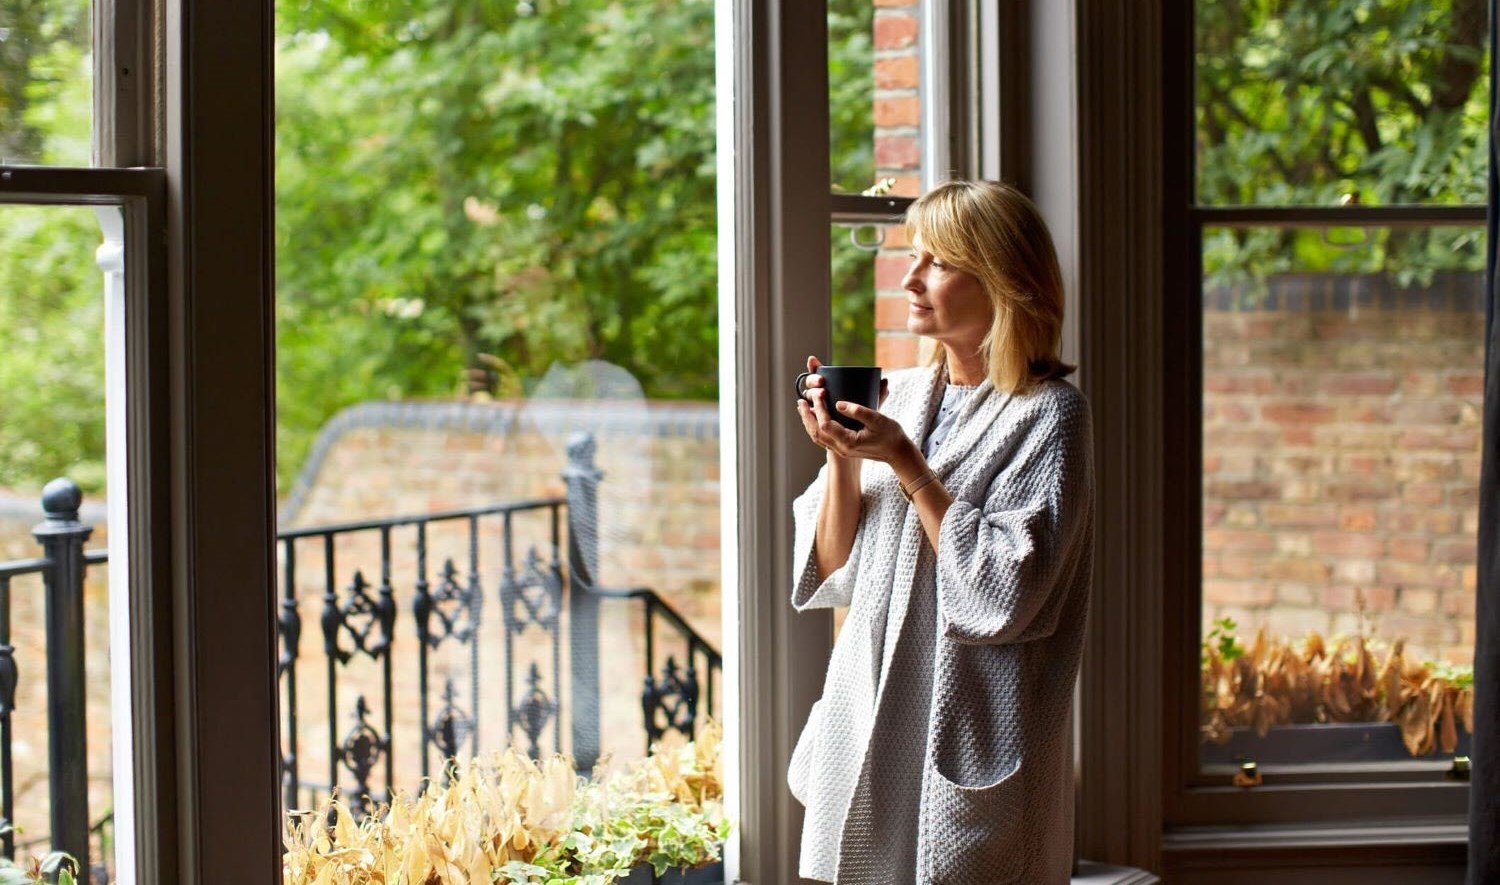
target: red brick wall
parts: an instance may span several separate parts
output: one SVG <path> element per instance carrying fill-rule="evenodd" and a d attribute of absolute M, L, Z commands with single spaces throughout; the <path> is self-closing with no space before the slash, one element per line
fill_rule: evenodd
<path fill-rule="evenodd" d="M 922 163 L 920 85 L 920 2 L 909 0 L 876 0 L 873 40 L 875 55 L 875 156 L 877 180 L 894 179 L 890 194 L 917 197 L 921 191 Z M 875 258 L 876 322 L 875 363 L 890 369 L 917 364 L 917 339 L 905 331 L 906 301 L 900 282 L 908 261 L 908 247 L 902 226 L 887 227 L 883 246 Z"/>
<path fill-rule="evenodd" d="M 1350 632 L 1358 628 L 1357 597 L 1362 595 L 1371 625 L 1383 639 L 1405 636 L 1420 655 L 1466 664 L 1472 661 L 1484 319 L 1476 279 L 1437 280 L 1431 289 L 1401 293 L 1367 277 L 1365 301 L 1334 305 L 1331 291 L 1319 304 L 1317 278 L 1283 280 L 1282 302 L 1266 310 L 1208 310 L 1204 317 L 1204 617 L 1234 616 L 1246 633 L 1262 623 L 1278 633 Z"/>

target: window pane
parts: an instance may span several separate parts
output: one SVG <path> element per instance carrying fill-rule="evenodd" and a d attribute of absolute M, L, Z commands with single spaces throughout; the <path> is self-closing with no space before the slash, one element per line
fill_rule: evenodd
<path fill-rule="evenodd" d="M 1483 203 L 1486 197 L 1487 11 L 1484 0 L 1377 0 L 1368 4 L 1303 0 L 1274 4 L 1200 0 L 1196 4 L 1196 59 L 1198 202 L 1202 204 L 1335 204 L 1347 193 L 1365 204 L 1436 203 Z"/>
<path fill-rule="evenodd" d="M 831 228 L 832 278 L 832 351 L 828 358 L 829 364 L 846 365 L 875 365 L 876 311 L 876 265 L 881 248 L 880 241 L 887 229 L 882 226 L 851 227 L 836 225 Z"/>
<path fill-rule="evenodd" d="M 17 2 L 0 2 L 0 164 L 91 165 L 92 149 L 93 82 L 89 0 L 49 0 L 39 3 Z"/>
<path fill-rule="evenodd" d="M 0 718 L 0 816 L 14 822 L 17 833 L 2 845 L 19 859 L 46 854 L 57 841 L 98 870 L 93 882 L 110 882 L 114 863 L 112 691 L 124 689 L 112 683 L 109 567 L 101 560 L 84 567 L 79 557 L 85 550 L 123 554 L 125 529 L 110 525 L 105 459 L 105 294 L 96 257 L 101 241 L 99 217 L 91 207 L 0 207 L 0 363 L 0 680 L 15 678 L 13 712 Z M 47 610 L 82 612 L 80 621 L 57 620 L 62 629 L 49 629 Z M 44 513 L 44 486 L 53 509 L 82 499 L 77 514 Z M 70 816 L 60 833 L 52 830 L 54 807 Z M 54 748 L 68 761 L 55 769 L 48 752 Z M 48 484 L 62 479 L 71 490 Z M 49 558 L 54 568 L 36 563 Z"/>
<path fill-rule="evenodd" d="M 1204 237 L 1203 344 L 1203 761 L 1207 766 L 1249 759 L 1264 764 L 1433 761 L 1467 747 L 1466 709 L 1471 701 L 1478 482 L 1480 465 L 1485 309 L 1482 229 L 1209 229 Z"/>
<path fill-rule="evenodd" d="M 835 193 L 860 194 L 885 181 L 882 192 L 916 197 L 920 191 L 921 159 L 920 105 L 921 0 L 872 3 L 868 0 L 828 0 L 831 181 Z"/>
<path fill-rule="evenodd" d="M 286 808 L 316 807 L 334 784 L 350 801 L 443 782 L 444 760 L 502 751 L 570 752 L 581 765 L 621 766 L 646 754 L 649 721 L 690 732 L 721 712 L 720 567 L 714 4 L 700 0 L 638 4 L 579 0 L 573 2 L 438 5 L 417 15 L 403 5 L 279 4 L 277 27 L 277 382 L 283 632 L 288 643 L 281 685 Z M 390 645 L 375 645 L 385 633 L 369 612 L 392 611 Z M 601 600 L 592 590 L 646 588 L 646 593 Z M 361 648 L 351 630 L 373 630 Z"/>

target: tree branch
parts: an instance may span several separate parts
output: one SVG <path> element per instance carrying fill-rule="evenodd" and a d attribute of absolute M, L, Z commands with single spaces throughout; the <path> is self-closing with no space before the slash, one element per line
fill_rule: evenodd
<path fill-rule="evenodd" d="M 1432 110 L 1456 110 L 1464 105 L 1479 73 L 1487 31 L 1487 12 L 1484 0 L 1453 0 L 1446 40 L 1447 50 L 1434 72 Z M 1454 48 L 1470 48 L 1472 53 L 1454 52 Z"/>

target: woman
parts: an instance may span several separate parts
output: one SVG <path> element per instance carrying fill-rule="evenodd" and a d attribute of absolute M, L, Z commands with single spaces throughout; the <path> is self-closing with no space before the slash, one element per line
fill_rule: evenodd
<path fill-rule="evenodd" d="M 1060 271 L 1050 236 L 1035 206 L 1016 189 L 993 182 L 949 181 L 917 200 L 906 215 L 913 255 L 903 283 L 909 299 L 908 330 L 937 342 L 931 366 L 892 372 L 879 412 L 848 402 L 827 403 L 817 376 L 796 406 L 809 438 L 827 450 L 826 466 L 795 504 L 795 608 L 850 607 L 830 660 L 825 686 L 794 751 L 787 781 L 806 809 L 800 863 L 803 877 L 836 882 L 1048 883 L 1069 881 L 1072 862 L 1073 798 L 1069 712 L 1088 603 L 1093 525 L 1091 426 L 1086 399 L 1062 378 L 1073 369 L 1058 358 L 1064 304 Z M 830 419 L 830 408 L 864 423 L 855 433 Z"/>

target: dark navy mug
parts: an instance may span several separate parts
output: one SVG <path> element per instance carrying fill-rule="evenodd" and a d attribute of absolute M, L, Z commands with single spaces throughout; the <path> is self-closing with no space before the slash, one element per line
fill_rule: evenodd
<path fill-rule="evenodd" d="M 879 409 L 882 372 L 881 367 L 849 366 L 820 366 L 815 373 L 803 372 L 796 377 L 795 385 L 798 397 L 803 399 L 806 391 L 805 381 L 812 373 L 823 377 L 824 402 L 834 420 L 847 428 L 857 431 L 865 428 L 862 423 L 839 412 L 834 405 L 840 401 L 854 402 L 872 409 Z"/>

